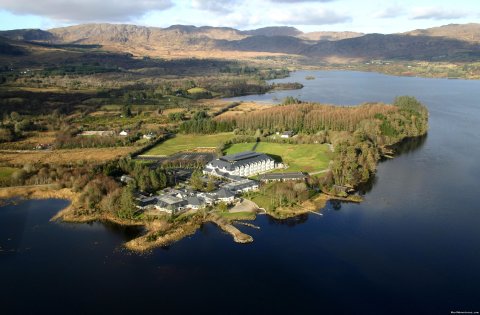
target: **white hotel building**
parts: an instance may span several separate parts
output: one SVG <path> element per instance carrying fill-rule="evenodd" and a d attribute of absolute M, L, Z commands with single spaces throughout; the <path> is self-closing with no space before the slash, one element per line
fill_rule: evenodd
<path fill-rule="evenodd" d="M 222 174 L 227 174 L 236 176 L 247 177 L 266 172 L 276 168 L 275 161 L 269 156 L 265 154 L 249 151 L 241 152 L 241 153 L 223 156 L 210 162 L 205 166 L 204 173 L 215 176 L 222 176 Z"/>

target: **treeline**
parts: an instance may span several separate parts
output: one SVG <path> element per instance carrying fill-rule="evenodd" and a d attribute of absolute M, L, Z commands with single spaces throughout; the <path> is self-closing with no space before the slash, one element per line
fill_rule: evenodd
<path fill-rule="evenodd" d="M 231 121 L 217 121 L 210 118 L 201 119 L 197 120 L 193 119 L 188 121 L 183 122 L 179 127 L 179 132 L 184 133 L 209 134 L 220 132 L 229 132 L 235 130 L 235 122 Z"/>
<path fill-rule="evenodd" d="M 68 127 L 61 130 L 56 133 L 55 140 L 53 144 L 56 149 L 90 148 L 113 147 L 130 146 L 134 145 L 140 139 L 142 135 L 140 132 L 133 132 L 129 135 L 123 137 L 114 135 L 110 136 L 83 136 L 79 135 L 80 131 L 77 129 L 72 127 Z"/>
<path fill-rule="evenodd" d="M 345 187 L 355 187 L 360 183 L 368 181 L 374 173 L 376 169 L 377 163 L 381 156 L 386 145 L 391 145 L 399 142 L 407 138 L 422 136 L 428 131 L 428 112 L 426 108 L 413 97 L 407 96 L 396 97 L 393 106 L 398 110 L 385 114 L 376 113 L 373 119 L 363 121 L 353 133 L 345 134 L 334 140 L 335 154 L 331 168 L 331 172 L 324 178 L 323 189 L 327 190 L 331 192 L 338 193 L 338 186 Z"/>
<path fill-rule="evenodd" d="M 22 139 L 27 135 L 40 131 L 55 130 L 59 128 L 63 123 L 61 116 L 58 111 L 54 111 L 48 115 L 41 115 L 37 116 L 29 115 L 22 115 L 15 111 L 8 113 L 4 113 L 3 118 L 0 122 L 0 143 L 10 142 Z M 11 148 L 15 148 L 14 144 Z"/>
<path fill-rule="evenodd" d="M 277 106 L 270 109 L 240 115 L 219 117 L 215 119 L 220 122 L 229 122 L 233 124 L 238 128 L 245 130 L 267 129 L 273 132 L 277 131 L 292 130 L 298 133 L 315 133 L 322 130 L 347 131 L 352 132 L 359 127 L 360 122 L 366 119 L 373 118 L 375 114 L 380 114 L 386 116 L 390 113 L 398 110 L 396 107 L 383 104 L 365 104 L 353 107 L 344 107 L 308 103 L 304 104 L 300 104 Z"/>
<path fill-rule="evenodd" d="M 295 99 L 289 100 L 298 104 L 284 105 L 261 111 L 242 115 L 219 117 L 215 118 L 216 122 L 230 123 L 231 128 L 236 128 L 236 134 L 241 133 L 252 136 L 254 141 L 276 141 L 267 136 L 277 131 L 292 130 L 299 134 L 294 139 L 278 140 L 293 143 L 332 143 L 335 149 L 331 171 L 322 180 L 320 184 L 323 190 L 335 193 L 345 193 L 345 187 L 355 187 L 360 183 L 368 181 L 376 169 L 377 162 L 381 157 L 386 146 L 397 143 L 407 138 L 424 135 L 428 129 L 428 110 L 412 96 L 402 96 L 395 99 L 393 105 L 379 104 L 365 104 L 353 107 L 343 107 L 314 104 L 297 103 Z"/>
<path fill-rule="evenodd" d="M 301 89 L 304 87 L 303 84 L 296 82 L 289 82 L 285 83 L 274 83 L 271 85 L 272 89 L 283 90 L 290 90 Z"/>
<path fill-rule="evenodd" d="M 227 132 L 235 130 L 235 121 L 218 121 L 213 119 L 204 111 L 198 111 L 193 115 L 191 119 L 180 124 L 179 128 L 179 132 L 184 133 L 209 134 L 220 132 Z"/>

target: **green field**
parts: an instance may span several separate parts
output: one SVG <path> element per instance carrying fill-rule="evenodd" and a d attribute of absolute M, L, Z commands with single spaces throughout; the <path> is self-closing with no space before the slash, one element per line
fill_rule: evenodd
<path fill-rule="evenodd" d="M 300 171 L 307 172 L 315 172 L 323 170 L 327 168 L 330 160 L 330 152 L 328 146 L 324 144 L 287 144 L 277 143 L 259 142 L 255 150 L 257 152 L 267 153 L 273 157 L 278 161 L 282 161 L 289 166 L 287 170 L 277 170 L 277 172 L 281 172 L 285 171 L 292 172 L 296 172 Z M 232 154 L 246 151 L 253 150 L 255 143 L 239 143 L 231 146 L 226 150 L 225 154 Z"/>
<path fill-rule="evenodd" d="M 0 179 L 4 179 L 8 178 L 17 170 L 16 168 L 6 167 L 0 167 Z"/>
<path fill-rule="evenodd" d="M 147 155 L 170 155 L 179 152 L 192 150 L 197 148 L 208 147 L 214 148 L 221 144 L 227 140 L 233 137 L 233 133 L 217 133 L 219 134 L 206 135 L 182 134 L 178 134 L 173 138 L 167 140 L 159 144 L 153 148 L 143 154 Z"/>

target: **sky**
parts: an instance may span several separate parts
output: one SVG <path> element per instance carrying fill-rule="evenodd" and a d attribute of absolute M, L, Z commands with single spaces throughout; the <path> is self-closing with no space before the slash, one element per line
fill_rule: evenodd
<path fill-rule="evenodd" d="M 0 30 L 27 28 L 36 28 L 45 29 L 87 23 L 121 23 L 162 27 L 178 24 L 201 26 L 225 26 L 243 30 L 271 26 L 293 26 L 304 32 L 319 31 L 351 31 L 369 33 L 394 33 L 455 23 L 480 23 L 480 0 L 392 0 L 227 0 L 0 0 Z"/>

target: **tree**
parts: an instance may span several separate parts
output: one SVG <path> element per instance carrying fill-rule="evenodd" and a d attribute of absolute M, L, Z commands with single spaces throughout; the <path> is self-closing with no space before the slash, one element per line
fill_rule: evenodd
<path fill-rule="evenodd" d="M 134 215 L 135 205 L 134 201 L 133 186 L 129 185 L 122 189 L 122 192 L 120 196 L 120 206 L 118 212 L 117 210 L 117 215 L 119 218 L 126 219 L 132 219 Z"/>
<path fill-rule="evenodd" d="M 216 187 L 215 182 L 213 179 L 214 178 L 209 178 L 208 182 L 207 183 L 206 190 L 207 192 L 211 192 L 211 191 L 215 190 Z"/>
<path fill-rule="evenodd" d="M 217 209 L 221 212 L 226 212 L 228 209 L 228 205 L 224 202 L 220 202 L 217 207 L 219 208 Z"/>
<path fill-rule="evenodd" d="M 10 129 L 6 128 L 0 128 L 0 143 L 3 142 L 8 142 L 13 141 L 15 137 L 14 136 L 13 132 Z"/>
<path fill-rule="evenodd" d="M 191 179 L 190 181 L 192 186 L 195 190 L 199 190 L 199 191 L 203 190 L 203 182 L 201 178 L 201 172 L 197 170 L 192 174 Z"/>
<path fill-rule="evenodd" d="M 122 107 L 122 116 L 125 117 L 132 117 L 131 105 L 129 104 L 127 104 Z"/>

